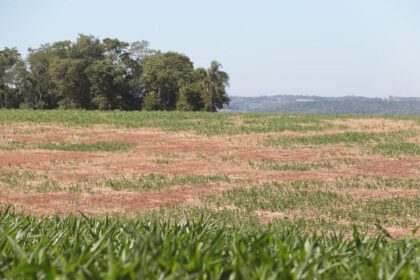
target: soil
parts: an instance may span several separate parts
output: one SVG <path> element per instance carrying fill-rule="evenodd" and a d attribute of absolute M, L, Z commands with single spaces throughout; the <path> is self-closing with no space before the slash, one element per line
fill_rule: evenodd
<path fill-rule="evenodd" d="M 245 182 L 249 186 L 269 181 L 286 181 L 300 179 L 332 180 L 339 177 L 350 177 L 362 174 L 385 177 L 420 178 L 420 157 L 404 156 L 397 158 L 365 154 L 359 148 L 338 144 L 315 147 L 298 147 L 286 148 L 265 146 L 260 143 L 266 138 L 287 133 L 295 135 L 297 132 L 290 132 L 210 137 L 201 136 L 190 133 L 169 133 L 154 129 L 120 129 L 103 126 L 96 126 L 92 128 L 73 128 L 56 125 L 35 125 L 14 123 L 6 127 L 0 127 L 1 145 L 14 141 L 30 143 L 53 142 L 89 143 L 100 141 L 109 141 L 121 143 L 135 143 L 135 149 L 128 152 L 78 152 L 48 151 L 32 149 L 12 150 L 0 150 L 0 171 L 15 170 L 46 174 L 63 185 L 70 186 L 86 179 L 94 181 L 106 179 L 139 174 L 162 173 L 171 176 L 200 175 L 228 175 L 232 182 L 238 181 Z M 135 213 L 168 205 L 187 204 L 195 204 L 200 196 L 217 193 L 230 188 L 244 186 L 238 183 L 175 187 L 163 191 L 141 192 L 108 190 L 76 193 L 68 192 L 27 193 L 17 188 L 9 189 L 0 180 L 0 204 L 13 204 L 24 211 L 42 214 L 71 214 L 81 212 L 94 215 L 100 215 L 114 213 Z M 415 125 L 409 121 L 402 121 L 367 119 L 352 119 L 343 121 L 330 121 L 337 125 L 345 125 L 351 129 L 358 129 L 362 127 L 366 130 L 383 131 L 408 128 Z M 331 162 L 334 167 L 303 171 L 286 171 L 264 170 L 249 164 L 263 160 L 274 160 L 280 164 L 293 162 L 310 163 Z M 356 197 L 379 199 L 398 196 L 414 196 L 419 195 L 420 190 L 346 190 L 342 192 Z M 262 213 L 257 213 L 265 221 L 285 217 L 282 213 Z M 399 235 L 404 229 L 391 229 L 392 234 Z M 343 163 L 343 159 L 352 160 L 350 164 Z"/>

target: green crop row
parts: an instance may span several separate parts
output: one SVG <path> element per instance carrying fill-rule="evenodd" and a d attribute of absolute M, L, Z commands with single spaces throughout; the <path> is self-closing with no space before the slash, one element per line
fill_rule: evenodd
<path fill-rule="evenodd" d="M 355 229 L 352 237 L 346 237 L 340 234 L 323 235 L 302 235 L 292 229 L 281 233 L 268 229 L 260 231 L 247 232 L 235 227 L 229 227 L 220 222 L 215 222 L 203 217 L 184 222 L 165 221 L 127 220 L 114 218 L 62 217 L 41 218 L 13 213 L 9 207 L 0 211 L 0 278 L 39 279 L 180 279 L 353 279 L 418 279 L 420 275 L 420 240 L 416 239 L 392 240 L 382 234 L 372 237 L 363 236 Z"/>
<path fill-rule="evenodd" d="M 107 179 L 104 181 L 97 184 L 102 185 L 111 188 L 115 190 L 124 190 L 145 191 L 160 190 L 169 188 L 173 186 L 182 185 L 198 185 L 203 184 L 225 182 L 229 182 L 230 180 L 228 176 L 211 175 L 207 176 L 201 175 L 175 176 L 171 177 L 161 174 L 156 174 L 152 173 L 147 175 L 138 175 L 130 177 L 122 178 Z"/>
<path fill-rule="evenodd" d="M 13 122 L 40 123 L 49 123 L 83 127 L 95 125 L 108 125 L 125 128 L 130 127 L 159 128 L 169 132 L 190 131 L 206 135 L 227 135 L 248 133 L 279 132 L 287 130 L 296 131 L 320 131 L 332 125 L 322 121 L 331 118 L 312 115 L 286 114 L 244 114 L 222 113 L 217 114 L 202 112 L 153 112 L 93 111 L 71 110 L 51 110 L 47 111 L 39 110 L 34 111 L 26 110 L 0 110 L 0 123 L 6 124 Z"/>
<path fill-rule="evenodd" d="M 51 150 L 79 152 L 126 152 L 134 149 L 136 145 L 133 143 L 100 142 L 86 143 L 77 143 L 55 142 L 46 142 L 34 144 L 30 144 L 23 142 L 19 142 L 13 141 L 0 146 L 0 150 L 4 150 L 8 151 L 11 150 L 30 149 Z"/>

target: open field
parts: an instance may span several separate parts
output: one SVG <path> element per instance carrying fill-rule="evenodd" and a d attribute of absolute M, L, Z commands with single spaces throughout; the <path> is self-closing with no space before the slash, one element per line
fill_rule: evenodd
<path fill-rule="evenodd" d="M 309 278 L 390 278 L 414 279 L 420 276 L 420 159 L 420 118 L 409 118 L 256 114 L 156 112 L 112 112 L 0 110 L 0 202 L 2 206 L 0 229 L 0 276 L 36 275 L 42 271 L 56 276 L 66 272 L 76 277 L 158 277 L 162 275 L 221 278 L 233 276 Z M 56 260 L 60 250 L 64 250 L 61 262 Z M 74 236 L 80 236 L 80 240 L 73 242 Z"/>

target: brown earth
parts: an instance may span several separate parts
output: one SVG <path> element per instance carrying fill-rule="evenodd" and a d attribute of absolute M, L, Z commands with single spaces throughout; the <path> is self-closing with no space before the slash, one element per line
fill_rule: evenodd
<path fill-rule="evenodd" d="M 72 128 L 55 125 L 14 123 L 0 128 L 1 146 L 14 141 L 30 143 L 53 142 L 89 143 L 100 141 L 109 141 L 123 143 L 135 143 L 135 150 L 128 152 L 75 152 L 32 150 L 0 150 L 0 172 L 12 170 L 33 172 L 39 174 L 46 174 L 66 187 L 87 179 L 93 182 L 109 178 L 116 178 L 138 174 L 162 173 L 171 176 L 198 175 L 227 175 L 232 183 L 227 184 L 213 183 L 201 186 L 174 187 L 168 190 L 150 192 L 116 191 L 105 189 L 91 193 L 87 192 L 74 193 L 68 192 L 26 193 L 18 188 L 9 188 L 0 181 L 0 203 L 16 205 L 24 211 L 42 214 L 60 213 L 65 214 L 81 212 L 96 215 L 115 213 L 134 213 L 167 205 L 191 204 L 197 201 L 200 196 L 220 192 L 226 189 L 245 185 L 249 186 L 269 181 L 285 181 L 299 179 L 333 180 L 339 177 L 350 177 L 362 174 L 385 177 L 420 178 L 420 158 L 415 156 L 394 158 L 366 154 L 359 148 L 338 144 L 315 147 L 280 148 L 264 146 L 260 143 L 268 136 L 296 135 L 296 132 L 290 132 L 210 137 L 199 136 L 189 132 L 169 133 L 154 129 L 120 129 L 103 126 L 96 126 L 92 128 Z M 409 121 L 366 119 L 330 121 L 336 125 L 344 125 L 351 129 L 363 129 L 363 131 L 385 131 L 412 128 L 414 124 Z M 252 166 L 249 162 L 257 162 L 263 160 L 274 160 L 280 164 L 293 162 L 308 163 L 330 162 L 334 167 L 305 171 L 286 171 L 264 170 Z M 356 197 L 381 199 L 386 197 L 419 195 L 419 190 L 346 190 L 345 193 Z M 279 214 L 262 213 L 263 220 L 284 217 Z M 394 234 L 398 235 L 400 231 L 396 229 Z M 343 159 L 350 160 L 346 164 Z"/>

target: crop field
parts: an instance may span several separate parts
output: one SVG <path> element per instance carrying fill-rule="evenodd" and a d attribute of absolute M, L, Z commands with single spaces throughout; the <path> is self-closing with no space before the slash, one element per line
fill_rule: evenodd
<path fill-rule="evenodd" d="M 400 117 L 320 116 L 311 115 L 162 112 L 125 112 L 0 110 L 0 278 L 21 278 L 54 279 L 58 277 L 94 279 L 100 278 L 117 279 L 133 278 L 250 279 L 419 279 L 420 271 L 420 117 Z"/>

